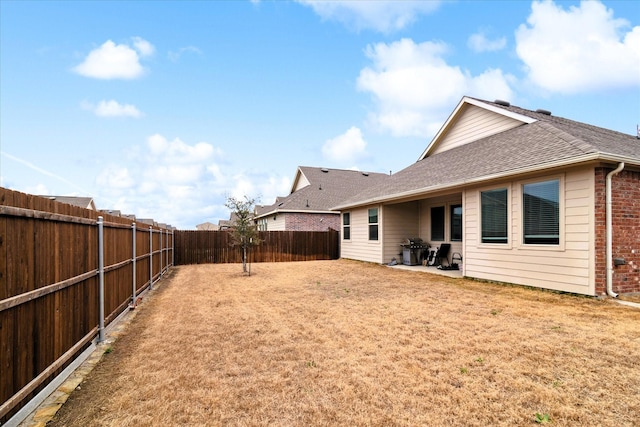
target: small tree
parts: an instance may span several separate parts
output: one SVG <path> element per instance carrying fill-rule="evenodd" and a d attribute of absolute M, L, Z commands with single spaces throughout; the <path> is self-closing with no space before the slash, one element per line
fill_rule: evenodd
<path fill-rule="evenodd" d="M 230 209 L 232 213 L 231 217 L 235 219 L 232 224 L 231 246 L 240 246 L 242 257 L 243 273 L 251 274 L 247 267 L 247 251 L 254 245 L 259 245 L 261 241 L 258 236 L 257 226 L 253 223 L 253 212 L 255 203 L 255 199 L 251 199 L 245 196 L 244 201 L 233 197 L 228 198 L 225 206 Z"/>

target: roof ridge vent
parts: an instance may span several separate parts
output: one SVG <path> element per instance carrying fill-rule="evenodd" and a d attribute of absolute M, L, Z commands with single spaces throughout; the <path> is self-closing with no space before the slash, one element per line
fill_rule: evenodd
<path fill-rule="evenodd" d="M 545 115 L 551 116 L 551 111 L 544 109 L 538 109 L 534 112 L 539 113 Z"/>
<path fill-rule="evenodd" d="M 494 103 L 502 106 L 509 107 L 511 106 L 510 102 L 498 99 L 497 98 L 494 102 Z"/>

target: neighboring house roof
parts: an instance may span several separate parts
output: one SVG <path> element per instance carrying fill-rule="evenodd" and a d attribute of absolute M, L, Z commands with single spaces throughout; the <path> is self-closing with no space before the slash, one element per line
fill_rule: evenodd
<path fill-rule="evenodd" d="M 381 185 L 369 188 L 346 201 L 333 206 L 335 210 L 381 202 L 405 199 L 423 193 L 437 191 L 519 174 L 595 161 L 616 162 L 625 162 L 630 165 L 640 166 L 640 141 L 634 136 L 554 116 L 542 111 L 533 111 L 509 105 L 464 97 L 416 163 L 394 174 Z M 455 125 L 457 120 L 469 108 L 481 108 L 519 121 L 515 127 L 492 135 L 480 137 L 443 151 L 438 151 L 438 145 Z"/>
<path fill-rule="evenodd" d="M 111 215 L 120 217 L 122 215 L 120 210 L 102 209 L 100 211 L 101 213 L 105 213 Z"/>
<path fill-rule="evenodd" d="M 339 169 L 299 166 L 289 195 L 285 197 L 278 197 L 275 204 L 268 206 L 257 206 L 255 219 L 269 215 L 285 212 L 330 213 L 332 207 L 357 194 L 366 188 L 381 186 L 390 176 L 386 174 Z"/>
<path fill-rule="evenodd" d="M 138 223 L 142 223 L 150 225 L 156 226 L 158 225 L 156 221 L 154 219 L 146 218 L 138 218 L 137 221 Z"/>
<path fill-rule="evenodd" d="M 219 229 L 222 230 L 224 229 L 233 228 L 238 220 L 238 217 L 235 212 L 231 212 L 230 215 L 230 219 L 228 220 L 219 220 L 218 225 Z"/>
<path fill-rule="evenodd" d="M 196 225 L 196 229 L 199 230 L 212 230 L 214 231 L 219 229 L 219 225 L 214 224 L 210 222 L 206 222 L 201 224 Z"/>
<path fill-rule="evenodd" d="M 39 197 L 42 197 L 59 202 L 92 210 L 96 210 L 95 203 L 91 197 L 86 197 L 64 196 L 57 196 L 43 195 Z"/>

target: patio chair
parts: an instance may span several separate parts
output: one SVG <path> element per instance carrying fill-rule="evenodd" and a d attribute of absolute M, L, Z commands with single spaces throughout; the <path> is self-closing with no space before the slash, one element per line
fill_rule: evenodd
<path fill-rule="evenodd" d="M 451 247 L 451 245 L 447 243 L 444 243 L 440 245 L 440 246 L 437 250 L 435 256 L 435 261 L 433 265 L 440 266 L 444 266 L 443 261 L 446 261 L 447 266 L 451 266 L 448 258 Z"/>

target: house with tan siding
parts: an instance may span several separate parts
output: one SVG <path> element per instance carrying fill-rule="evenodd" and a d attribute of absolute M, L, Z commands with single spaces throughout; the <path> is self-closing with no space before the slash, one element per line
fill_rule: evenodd
<path fill-rule="evenodd" d="M 522 109 L 504 101 L 491 102 L 468 97 L 464 97 L 414 164 L 389 177 L 383 185 L 368 188 L 354 197 L 333 207 L 343 216 L 342 226 L 341 257 L 386 264 L 394 258 L 402 260 L 402 243 L 413 238 L 420 238 L 434 248 L 446 243 L 463 258 L 459 265 L 463 276 L 596 296 L 640 292 L 640 138 L 555 116 L 548 111 Z"/>
<path fill-rule="evenodd" d="M 329 229 L 340 230 L 341 224 L 340 212 L 331 210 L 331 208 L 371 186 L 375 186 L 380 184 L 390 177 L 386 174 L 364 172 L 353 170 L 299 166 L 296 172 L 290 192 L 287 196 L 276 198 L 274 205 L 264 206 L 256 206 L 254 219 L 258 226 L 259 230 L 270 231 L 325 231 Z"/>

